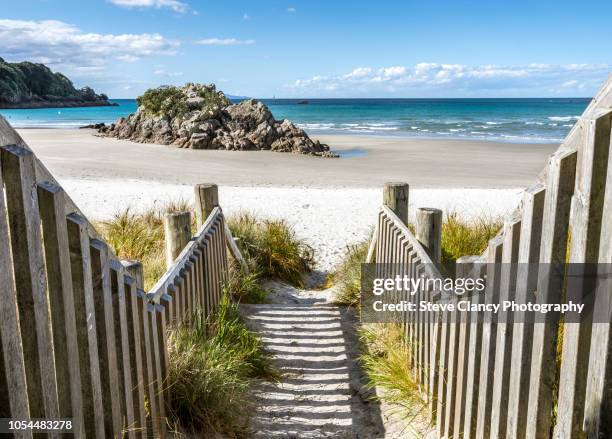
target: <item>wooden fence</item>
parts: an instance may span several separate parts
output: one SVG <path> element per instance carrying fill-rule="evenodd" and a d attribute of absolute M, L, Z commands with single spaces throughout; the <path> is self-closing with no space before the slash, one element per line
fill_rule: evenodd
<path fill-rule="evenodd" d="M 560 323 L 559 316 L 551 313 L 541 322 L 529 323 L 514 321 L 512 315 L 489 315 L 482 319 L 471 313 L 459 322 L 456 313 L 407 313 L 404 319 L 414 373 L 420 384 L 439 438 L 612 438 L 612 341 L 609 322 L 591 321 L 592 316 L 574 316 L 571 323 Z M 604 85 L 540 175 L 536 183 L 524 192 L 521 206 L 507 218 L 500 234 L 491 240 L 484 254 L 460 259 L 457 269 L 465 276 L 486 276 L 486 301 L 515 300 L 560 304 L 567 279 L 543 268 L 521 273 L 511 266 L 549 267 L 553 264 L 612 264 L 612 158 L 611 150 L 612 76 Z M 407 226 L 407 184 L 402 203 L 390 202 L 395 197 L 386 195 L 368 257 L 378 263 L 400 264 L 400 271 L 432 278 L 438 277 L 439 238 L 432 238 L 432 229 L 440 233 L 435 221 L 417 222 L 416 237 Z M 612 279 L 602 280 L 595 299 L 595 308 L 609 317 L 612 313 Z M 420 291 L 413 300 L 436 300 L 437 291 Z M 397 192 L 397 183 L 386 187 L 386 193 Z M 480 300 L 476 294 L 471 301 Z"/>
<path fill-rule="evenodd" d="M 138 262 L 120 261 L 15 131 L 0 116 L 0 349 L 0 418 L 29 419 L 72 419 L 74 437 L 165 437 L 167 428 L 165 420 L 167 391 L 165 380 L 168 363 L 165 328 L 199 306 L 209 314 L 218 304 L 227 274 L 226 242 L 236 252 L 220 207 L 213 207 L 195 234 L 149 294 L 143 290 L 142 266 Z M 15 437 L 33 437 L 30 430 L 15 431 Z"/>

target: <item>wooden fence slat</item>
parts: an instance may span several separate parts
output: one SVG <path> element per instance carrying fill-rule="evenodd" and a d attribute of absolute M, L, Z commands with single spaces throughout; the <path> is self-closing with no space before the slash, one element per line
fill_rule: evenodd
<path fill-rule="evenodd" d="M 5 185 L 6 201 L 14 267 L 14 278 L 17 294 L 21 335 L 25 364 L 30 414 L 33 418 L 59 418 L 59 411 L 55 364 L 46 283 L 46 275 L 43 252 L 34 161 L 34 156 L 32 152 L 20 146 L 12 145 L 1 148 L 2 173 Z"/>
<path fill-rule="evenodd" d="M 607 167 L 610 146 L 612 111 L 602 110 L 591 117 L 582 119 L 585 131 L 585 138 L 583 146 L 578 155 L 576 186 L 572 201 L 572 211 L 570 219 L 571 238 L 570 247 L 570 264 L 594 264 L 598 261 Z M 579 323 L 565 323 L 564 327 L 560 381 L 564 384 L 559 388 L 558 403 L 558 415 L 554 433 L 558 437 L 570 438 L 581 437 L 584 414 L 584 408 L 592 323 L 586 315 L 565 317 Z M 581 297 L 584 292 L 591 291 L 593 280 L 587 271 L 583 280 L 570 276 L 570 289 L 574 300 L 584 299 L 586 303 L 592 299 L 591 295 Z M 584 266 L 584 271 L 592 269 Z"/>
<path fill-rule="evenodd" d="M 66 216 L 65 194 L 59 186 L 48 182 L 38 184 L 38 195 L 44 240 L 45 257 L 47 269 L 47 276 L 56 368 L 60 417 L 73 419 L 73 432 L 76 436 L 84 436 L 83 423 L 81 377 L 78 358 L 79 358 L 75 311 L 75 303 L 72 285 L 72 278 Z"/>
<path fill-rule="evenodd" d="M 210 304 L 209 313 L 212 313 L 215 308 L 216 310 L 217 302 L 216 298 L 213 293 L 214 289 L 214 282 L 211 264 L 211 254 L 212 256 L 210 236 L 208 233 L 205 237 L 204 245 L 205 247 L 205 271 L 207 283 L 208 294 L 207 294 L 210 300 Z"/>
<path fill-rule="evenodd" d="M 115 331 L 115 318 L 113 310 L 109 260 L 108 259 L 108 249 L 105 243 L 97 239 L 91 239 L 90 244 L 91 248 L 92 274 L 98 344 L 98 352 L 100 373 L 102 388 L 102 401 L 106 410 L 105 417 L 105 429 L 107 433 L 112 432 L 112 436 L 120 436 L 123 430 L 122 415 L 122 400 L 120 396 L 119 377 Z"/>
<path fill-rule="evenodd" d="M 592 438 L 612 437 L 612 336 L 611 332 L 612 322 L 612 276 L 610 276 L 612 267 L 612 153 L 608 158 L 606 190 L 605 194 L 600 242 L 599 261 L 603 273 L 600 274 L 594 309 L 601 313 L 601 320 L 597 320 L 593 324 L 586 393 L 584 425 L 584 431 Z M 606 314 L 608 318 L 606 322 L 603 318 Z"/>
<path fill-rule="evenodd" d="M 515 299 L 517 303 L 524 304 L 534 301 L 538 278 L 538 264 L 540 256 L 540 249 L 545 193 L 545 188 L 539 185 L 526 191 L 523 200 L 523 206 L 522 225 L 520 233 L 520 246 L 518 256 L 517 278 Z M 526 425 L 532 340 L 534 322 L 526 319 L 526 312 L 520 318 L 513 323 L 510 366 L 511 365 L 508 400 L 507 428 L 506 437 L 513 439 L 524 439 L 526 431 Z"/>
<path fill-rule="evenodd" d="M 155 387 L 156 373 L 154 368 L 153 345 L 148 307 L 148 303 L 145 292 L 139 289 L 137 291 L 139 321 L 143 353 L 142 353 L 146 392 L 145 393 L 149 409 L 149 423 L 148 427 L 153 433 L 154 437 L 159 437 L 161 433 L 159 421 L 158 399 L 156 394 Z"/>
<path fill-rule="evenodd" d="M 157 401 L 158 415 L 158 420 L 159 435 L 165 438 L 166 430 L 166 417 L 164 391 L 164 384 L 162 374 L 162 365 L 163 361 L 162 346 L 160 339 L 161 334 L 158 333 L 157 320 L 158 313 L 156 309 L 156 305 L 149 303 L 147 306 L 147 317 L 152 345 L 152 367 L 154 380 L 153 384 L 154 390 L 154 397 Z"/>
<path fill-rule="evenodd" d="M 73 283 L 77 337 L 79 349 L 79 365 L 81 376 L 81 386 L 82 392 L 84 425 L 87 436 L 102 439 L 106 437 L 100 373 L 99 364 L 96 316 L 93 293 L 90 242 L 86 220 L 78 214 L 72 213 L 67 216 L 67 225 Z"/>
<path fill-rule="evenodd" d="M 439 369 L 438 374 L 438 393 L 436 414 L 437 424 L 437 431 L 438 437 L 442 437 L 446 435 L 447 428 L 446 423 L 446 411 L 447 397 L 448 393 L 447 388 L 448 382 L 447 377 L 449 358 L 449 349 L 450 345 L 449 341 L 450 325 L 450 312 L 446 310 L 441 312 L 441 322 L 439 326 L 439 330 L 438 337 L 440 337 Z"/>
<path fill-rule="evenodd" d="M 507 420 L 508 390 L 510 374 L 510 365 L 512 344 L 513 315 L 512 311 L 501 308 L 498 314 L 498 319 L 496 335 L 496 343 L 494 365 L 491 424 L 491 439 L 505 438 L 507 426 Z M 517 265 L 520 241 L 521 223 L 521 218 L 512 218 L 504 224 L 504 244 L 502 253 L 499 303 L 508 300 L 513 300 L 516 292 Z"/>
<path fill-rule="evenodd" d="M 174 296 L 176 293 L 176 287 L 170 283 L 167 288 L 167 293 L 163 295 L 161 299 L 160 298 L 160 302 L 164 307 L 164 321 L 166 326 L 170 327 L 172 324 L 173 315 L 172 310 L 174 302 Z"/>
<path fill-rule="evenodd" d="M 216 276 L 216 290 L 219 301 L 222 297 L 223 291 L 222 268 L 220 264 L 220 255 L 221 243 L 219 229 L 220 224 L 221 223 L 217 222 L 213 229 L 213 241 L 214 247 L 213 262 L 215 270 Z"/>
<path fill-rule="evenodd" d="M 110 263 L 112 302 L 115 324 L 114 328 L 115 334 L 115 344 L 117 352 L 119 388 L 122 401 L 122 424 L 130 437 L 135 437 L 136 433 L 135 428 L 135 415 L 132 389 L 133 387 L 131 374 L 130 351 L 135 347 L 129 343 L 126 301 L 126 295 L 124 279 L 124 270 L 122 264 L 118 261 L 112 260 Z"/>
<path fill-rule="evenodd" d="M 144 399 L 144 374 L 142 362 L 142 358 L 141 339 L 138 324 L 137 296 L 136 289 L 137 289 L 136 282 L 130 275 L 124 275 L 124 289 L 126 297 L 126 311 L 128 342 L 129 346 L 130 368 L 132 400 L 134 405 L 134 430 L 142 435 L 145 431 L 146 427 L 146 417 Z M 129 273 L 129 263 L 123 262 L 126 269 Z"/>
<path fill-rule="evenodd" d="M 448 360 L 446 364 L 447 369 L 445 375 L 446 381 L 446 385 L 444 433 L 444 437 L 449 438 L 454 437 L 454 432 L 455 420 L 454 422 L 457 384 L 457 362 L 459 350 L 459 320 L 458 311 L 449 312 L 448 323 Z M 450 302 L 457 305 L 457 296 L 450 298 Z"/>
<path fill-rule="evenodd" d="M 174 299 L 174 304 L 173 309 L 174 313 L 173 317 L 174 319 L 174 323 L 177 324 L 181 321 L 183 315 L 182 311 L 184 299 L 184 277 L 180 274 L 174 279 L 174 284 L 177 289 Z"/>
<path fill-rule="evenodd" d="M 220 217 L 222 223 L 220 235 L 219 239 L 221 248 L 220 252 L 222 264 L 222 280 L 224 283 L 228 281 L 229 277 L 229 267 L 228 250 L 227 246 L 224 245 L 223 230 L 226 226 L 226 221 L 224 216 Z"/>
<path fill-rule="evenodd" d="M 12 256 L 9 245 L 9 230 L 3 186 L 2 164 L 0 161 L 0 241 L 8 244 L 0 246 L 0 313 L 1 317 L 0 322 L 0 402 L 0 416 L 9 418 L 22 419 L 30 419 L 27 391 L 26 374 L 19 323 L 17 297 L 13 276 L 12 263 Z M 17 437 L 31 438 L 33 434 L 29 431 L 24 431 Z"/>
<path fill-rule="evenodd" d="M 164 401 L 169 402 L 169 393 L 167 383 L 167 378 L 169 363 L 167 337 L 167 333 L 164 306 L 163 304 L 155 305 L 156 319 L 156 330 L 158 339 L 160 354 L 160 370 L 162 390 Z M 162 296 L 162 303 L 166 303 L 164 298 Z"/>
<path fill-rule="evenodd" d="M 196 305 L 198 309 L 202 309 L 204 306 L 203 301 L 204 293 L 204 289 L 202 271 L 202 264 L 201 251 L 196 247 L 193 252 L 193 256 L 194 262 L 196 269 L 196 281 L 197 285 L 196 294 Z"/>
<path fill-rule="evenodd" d="M 479 382 L 481 363 L 481 353 L 483 326 L 482 312 L 474 311 L 469 315 L 470 334 L 467 357 L 468 357 L 466 381 L 466 391 L 465 402 L 463 438 L 466 439 L 474 438 L 476 434 L 476 418 L 480 388 Z M 474 304 L 484 303 L 484 292 L 475 292 L 472 296 L 470 302 Z M 478 266 L 479 270 L 477 276 L 482 278 L 486 271 L 487 265 L 481 262 Z"/>
<path fill-rule="evenodd" d="M 456 374 L 456 392 L 453 434 L 455 438 L 459 439 L 464 437 L 464 426 L 465 420 L 464 416 L 467 390 L 467 381 L 469 354 L 469 346 L 471 334 L 471 329 L 470 314 L 456 311 L 459 331 L 458 342 Z M 466 279 L 474 277 L 471 274 L 480 256 L 465 256 L 457 259 L 457 269 L 456 277 Z M 465 296 L 458 296 L 458 300 L 465 300 Z"/>
<path fill-rule="evenodd" d="M 547 192 L 545 196 L 540 255 L 540 267 L 536 298 L 538 303 L 559 303 L 562 293 L 563 281 L 561 277 L 555 274 L 555 268 L 565 263 L 571 200 L 574 189 L 577 153 L 574 149 L 557 153 L 550 160 L 548 177 L 546 183 Z M 559 313 L 546 313 L 542 322 L 534 324 L 528 405 L 526 425 L 526 437 L 530 439 L 549 439 L 553 400 L 553 391 L 555 368 L 549 366 L 555 362 L 559 320 Z"/>
<path fill-rule="evenodd" d="M 491 413 L 493 390 L 493 377 L 495 361 L 497 325 L 497 316 L 490 312 L 483 314 L 483 326 L 481 356 L 481 364 L 479 382 L 478 409 L 476 417 L 476 438 L 481 439 L 489 438 L 491 426 Z M 485 304 L 499 303 L 499 290 L 503 244 L 503 236 L 498 236 L 489 242 L 487 258 L 487 280 L 485 298 Z"/>

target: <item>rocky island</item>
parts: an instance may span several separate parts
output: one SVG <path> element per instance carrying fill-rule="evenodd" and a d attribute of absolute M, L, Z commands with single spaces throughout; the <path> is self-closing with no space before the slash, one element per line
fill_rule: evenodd
<path fill-rule="evenodd" d="M 142 143 L 153 143 L 194 149 L 255 150 L 266 150 L 297 153 L 328 157 L 337 157 L 336 153 L 330 152 L 329 146 L 312 139 L 301 129 L 288 120 L 277 121 L 265 104 L 253 99 L 245 100 L 237 104 L 232 104 L 222 92 L 217 90 L 214 84 L 206 85 L 189 83 L 182 87 L 166 86 L 148 90 L 136 100 L 139 106 L 136 112 L 108 126 L 102 126 L 98 131 L 100 135 L 130 140 Z"/>
<path fill-rule="evenodd" d="M 106 106 L 117 105 L 108 101 L 108 97 L 103 94 L 96 94 L 92 88 L 88 87 L 76 89 L 70 79 L 58 72 L 52 72 L 46 65 L 28 62 L 9 63 L 0 57 L 0 108 L 12 109 L 63 107 Z"/>

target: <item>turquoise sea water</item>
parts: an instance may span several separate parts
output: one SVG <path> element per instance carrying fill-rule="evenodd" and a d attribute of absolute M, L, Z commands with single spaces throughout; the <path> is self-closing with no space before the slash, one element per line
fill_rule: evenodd
<path fill-rule="evenodd" d="M 589 103 L 589 99 L 559 99 L 543 98 L 539 99 L 308 99 L 305 105 L 302 100 L 278 99 L 263 100 L 277 119 L 288 118 L 311 134 L 342 134 L 446 138 L 471 138 L 511 142 L 533 142 L 552 143 L 561 141 Z M 1 114 L 16 128 L 35 127 L 62 128 L 75 127 L 98 122 L 110 123 L 136 110 L 136 100 L 113 100 L 120 105 L 115 107 L 62 108 L 25 110 L 0 110 Z"/>

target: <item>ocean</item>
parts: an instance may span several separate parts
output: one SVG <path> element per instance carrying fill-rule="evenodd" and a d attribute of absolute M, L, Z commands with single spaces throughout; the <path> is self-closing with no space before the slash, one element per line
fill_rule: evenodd
<path fill-rule="evenodd" d="M 277 119 L 287 118 L 311 134 L 342 134 L 434 138 L 474 139 L 526 143 L 560 143 L 591 100 L 586 98 L 550 98 L 526 99 L 309 99 L 305 100 L 289 99 L 263 99 Z M 134 99 L 117 99 L 118 107 L 59 108 L 24 110 L 0 110 L 1 114 L 16 128 L 74 128 L 88 124 L 101 122 L 110 123 L 135 111 L 137 106 Z"/>

